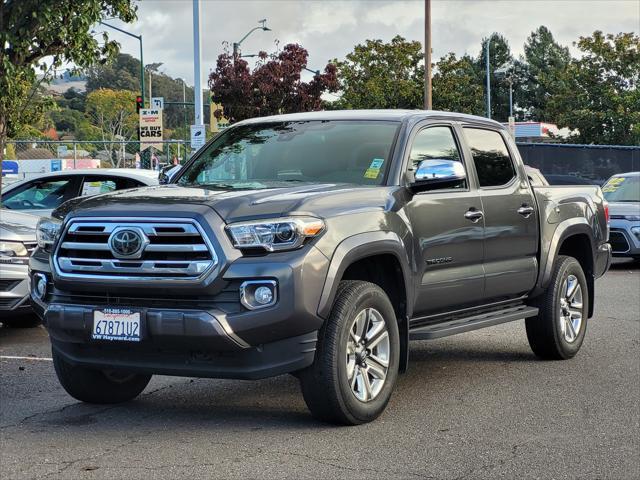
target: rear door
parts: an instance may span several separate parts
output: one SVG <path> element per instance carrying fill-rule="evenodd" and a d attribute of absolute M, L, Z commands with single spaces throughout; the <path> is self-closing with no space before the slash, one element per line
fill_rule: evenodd
<path fill-rule="evenodd" d="M 487 302 L 504 300 L 521 296 L 533 288 L 537 277 L 538 221 L 536 203 L 522 164 L 515 161 L 514 153 L 509 147 L 504 132 L 485 128 L 465 126 L 463 131 L 475 167 L 485 224 L 484 257 L 485 285 L 485 298 Z"/>
<path fill-rule="evenodd" d="M 481 215 L 471 218 L 467 212 L 481 210 L 481 202 L 473 180 L 467 175 L 466 181 L 458 187 L 416 192 L 406 206 L 406 213 L 412 226 L 416 251 L 418 278 L 414 312 L 417 317 L 477 304 L 482 301 L 484 289 L 483 254 L 484 223 Z M 461 162 L 468 171 L 456 129 L 451 124 L 427 124 L 416 128 L 410 141 L 408 168 L 414 171 L 421 160 L 430 159 L 447 159 Z"/>

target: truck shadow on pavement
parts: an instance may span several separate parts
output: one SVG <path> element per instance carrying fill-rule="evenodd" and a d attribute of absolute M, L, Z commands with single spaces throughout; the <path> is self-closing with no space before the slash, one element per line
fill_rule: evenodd
<path fill-rule="evenodd" d="M 128 403 L 113 405 L 94 405 L 70 402 L 60 408 L 39 413 L 23 419 L 16 427 L 28 429 L 32 433 L 51 432 L 59 429 L 92 435 L 130 435 L 132 431 L 150 432 L 168 430 L 180 436 L 194 430 L 210 431 L 297 430 L 335 427 L 313 420 L 304 403 L 297 380 L 291 374 L 258 381 L 243 381 L 156 377 L 142 395 Z M 472 377 L 497 375 L 509 364 L 540 364 L 526 349 L 526 345 L 505 345 L 487 344 L 486 339 L 460 338 L 460 341 L 448 339 L 436 342 L 420 342 L 412 345 L 410 371 L 400 377 L 387 415 L 393 415 L 397 409 L 406 410 L 403 406 L 407 396 L 427 405 L 436 392 L 453 392 Z M 24 381 L 37 380 L 29 375 Z"/>

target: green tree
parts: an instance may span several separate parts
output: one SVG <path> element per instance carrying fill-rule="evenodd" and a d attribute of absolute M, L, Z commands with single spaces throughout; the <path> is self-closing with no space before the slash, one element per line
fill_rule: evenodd
<path fill-rule="evenodd" d="M 353 51 L 347 55 L 344 61 L 333 60 L 337 67 L 342 97 L 334 104 L 338 108 L 357 109 L 380 108 L 420 108 L 423 104 L 423 80 L 424 74 L 422 46 L 420 42 L 407 40 L 398 35 L 388 43 L 378 40 L 366 40 L 364 44 L 356 45 Z"/>
<path fill-rule="evenodd" d="M 33 113 L 37 115 L 44 109 L 44 105 L 34 105 L 34 99 L 39 85 L 52 77 L 54 69 L 66 62 L 71 62 L 82 69 L 105 57 L 113 56 L 118 51 L 118 44 L 110 40 L 106 32 L 101 39 L 94 38 L 90 31 L 91 26 L 104 17 L 117 18 L 126 22 L 134 21 L 136 9 L 132 0 L 91 0 L 75 1 L 43 0 L 1 0 L 0 5 L 0 93 L 0 161 L 4 154 L 4 147 L 8 135 L 30 121 L 30 117 Z M 37 71 L 41 71 L 41 78 L 37 78 Z"/>
<path fill-rule="evenodd" d="M 433 92 L 433 108 L 437 110 L 458 112 L 479 115 L 484 115 L 483 91 L 482 84 L 477 74 L 477 70 L 474 65 L 474 59 L 467 55 L 457 58 L 454 53 L 449 53 L 438 61 L 435 65 L 435 73 L 432 78 Z"/>
<path fill-rule="evenodd" d="M 130 55 L 121 53 L 111 61 L 101 64 L 94 65 L 86 70 L 87 80 L 87 93 L 101 89 L 126 90 L 139 92 L 140 86 L 140 61 Z M 192 101 L 194 96 L 192 87 L 184 87 L 182 80 L 177 78 L 173 78 L 159 71 L 163 63 L 153 63 L 145 65 L 145 74 L 147 78 L 147 88 L 152 87 L 152 93 L 154 97 L 164 97 L 165 102 L 182 102 L 184 97 L 187 102 Z M 189 118 L 193 118 L 193 107 L 187 106 L 165 104 L 163 124 L 168 128 L 189 127 Z"/>
<path fill-rule="evenodd" d="M 486 89 L 485 85 L 486 73 L 486 54 L 487 42 L 490 42 L 489 55 L 490 76 L 491 84 L 491 102 L 492 118 L 499 121 L 507 121 L 509 114 L 509 88 L 508 83 L 496 75 L 496 70 L 513 62 L 513 58 L 508 41 L 501 35 L 497 33 L 493 33 L 490 37 L 482 40 L 481 52 L 476 61 L 476 70 L 479 81 L 483 88 L 486 97 Z"/>
<path fill-rule="evenodd" d="M 556 119 L 549 116 L 547 109 L 548 100 L 562 85 L 562 79 L 571 61 L 571 56 L 567 47 L 562 46 L 556 42 L 550 30 L 546 26 L 541 26 L 528 37 L 524 46 L 524 56 L 519 63 L 522 67 L 514 82 L 516 87 L 515 93 L 518 104 L 525 112 L 525 118 L 538 121 L 548 121 L 552 122 Z"/>
<path fill-rule="evenodd" d="M 576 45 L 581 52 L 580 58 L 573 60 L 561 77 L 561 86 L 548 101 L 548 111 L 560 126 L 579 130 L 577 140 L 583 143 L 600 144 L 640 145 L 640 36 L 634 33 L 604 34 L 599 30 L 588 37 L 580 37 Z"/>
<path fill-rule="evenodd" d="M 121 90 L 100 89 L 87 94 L 86 107 L 86 114 L 91 123 L 99 129 L 102 139 L 105 143 L 105 149 L 114 167 L 119 167 L 123 160 L 120 145 L 116 141 L 132 139 L 135 135 L 138 122 L 135 106 L 136 92 Z"/>

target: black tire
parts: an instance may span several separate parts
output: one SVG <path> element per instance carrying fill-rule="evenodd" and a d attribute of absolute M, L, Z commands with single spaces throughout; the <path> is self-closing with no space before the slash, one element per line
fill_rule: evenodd
<path fill-rule="evenodd" d="M 375 284 L 362 281 L 342 281 L 339 286 L 330 316 L 320 330 L 314 364 L 301 372 L 299 376 L 304 399 L 313 416 L 320 420 L 335 424 L 356 425 L 372 421 L 382 413 L 389 401 L 398 376 L 400 345 L 397 319 L 392 305 L 384 291 Z M 388 353 L 385 357 L 388 361 L 386 376 L 376 394 L 366 401 L 358 399 L 349 383 L 347 361 L 347 343 L 352 341 L 351 330 L 357 315 L 364 311 L 379 313 L 384 321 L 388 335 Z M 366 375 L 367 392 L 373 391 L 371 385 L 377 381 L 374 376 L 369 377 L 365 370 L 353 370 L 352 378 L 355 379 L 356 372 L 361 372 L 362 384 Z M 353 368 L 373 368 L 375 356 L 367 357 L 365 353 L 362 366 Z M 366 338 L 370 322 L 367 316 L 362 337 Z M 381 318 L 376 316 L 377 325 L 382 326 Z M 360 383 L 353 381 L 356 388 Z"/>
<path fill-rule="evenodd" d="M 54 349 L 52 354 L 55 371 L 61 384 L 68 394 L 80 401 L 97 404 L 109 404 L 125 402 L 133 399 L 141 393 L 150 381 L 152 375 L 135 374 L 117 371 L 105 371 L 72 365 L 63 359 Z"/>
<path fill-rule="evenodd" d="M 529 318 L 525 321 L 528 340 L 531 348 L 538 357 L 549 360 L 562 360 L 574 357 L 581 347 L 586 332 L 589 300 L 589 293 L 586 278 L 580 264 L 575 258 L 567 256 L 559 256 L 556 260 L 550 283 L 545 292 L 536 300 L 535 304 L 539 309 L 538 316 Z M 567 279 L 571 276 L 576 277 L 581 293 L 581 307 L 575 307 L 578 303 L 571 304 L 563 310 L 563 303 L 561 299 L 566 297 Z M 572 336 L 573 331 L 566 321 L 562 319 L 562 312 L 568 312 L 569 307 L 581 312 L 581 323 L 573 341 L 567 340 L 563 329 L 568 329 Z"/>
<path fill-rule="evenodd" d="M 39 318 L 33 313 L 27 313 L 20 315 L 13 315 L 5 317 L 0 317 L 0 321 L 5 327 L 14 328 L 33 328 L 38 326 L 41 322 Z"/>

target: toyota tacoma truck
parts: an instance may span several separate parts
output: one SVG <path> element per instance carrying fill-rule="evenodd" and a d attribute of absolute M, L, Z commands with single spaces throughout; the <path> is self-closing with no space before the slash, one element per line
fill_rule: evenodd
<path fill-rule="evenodd" d="M 431 111 L 332 111 L 273 116 L 239 122 L 212 139 L 164 185 L 116 192 L 67 202 L 37 227 L 39 246 L 30 261 L 31 299 L 50 335 L 55 369 L 61 384 L 72 397 L 85 402 L 106 403 L 129 401 L 142 392 L 153 374 L 216 378 L 255 379 L 290 373 L 299 378 L 304 399 L 315 418 L 339 424 L 358 424 L 374 420 L 386 407 L 399 375 L 409 367 L 409 341 L 433 339 L 521 319 L 534 354 L 543 359 L 570 359 L 580 350 L 594 306 L 594 280 L 606 272 L 610 263 L 607 206 L 599 186 L 531 187 L 517 148 L 506 129 L 491 119 Z"/>

